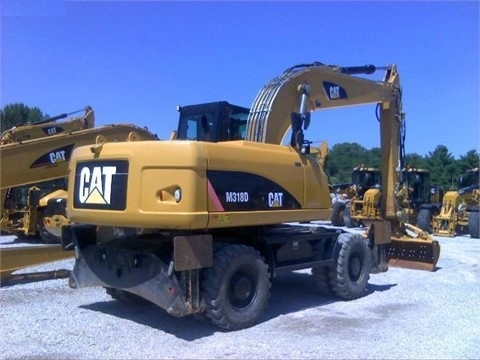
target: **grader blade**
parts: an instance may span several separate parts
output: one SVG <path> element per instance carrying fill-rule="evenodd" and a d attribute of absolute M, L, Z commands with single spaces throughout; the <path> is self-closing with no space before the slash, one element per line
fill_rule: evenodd
<path fill-rule="evenodd" d="M 410 238 L 392 238 L 391 244 L 387 253 L 388 266 L 397 267 L 420 270 L 432 271 L 436 269 L 436 265 L 438 261 L 440 253 L 440 246 L 438 241 L 432 239 Z"/>
<path fill-rule="evenodd" d="M 17 270 L 31 266 L 70 258 L 74 256 L 74 251 L 64 251 L 60 245 L 44 245 L 42 246 L 34 246 L 22 247 L 4 248 L 0 250 L 0 281 L 5 281 L 12 277 L 12 273 Z"/>

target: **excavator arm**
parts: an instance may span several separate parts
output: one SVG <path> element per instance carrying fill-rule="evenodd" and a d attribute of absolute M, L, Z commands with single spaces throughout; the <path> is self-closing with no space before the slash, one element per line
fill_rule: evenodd
<path fill-rule="evenodd" d="M 383 221 L 374 223 L 370 230 L 370 236 L 375 236 L 375 243 L 380 244 L 390 243 L 390 264 L 401 264 L 401 266 L 425 269 L 434 269 L 438 260 L 440 249 L 438 243 L 425 233 L 414 227 L 408 225 L 408 230 L 415 232 L 417 237 L 412 237 L 407 233 L 407 225 L 402 222 L 396 197 L 401 181 L 401 170 L 403 166 L 403 141 L 402 130 L 404 126 L 404 115 L 402 111 L 402 93 L 399 74 L 395 64 L 384 67 L 376 67 L 372 65 L 348 67 L 326 65 L 317 63 L 299 65 L 289 68 L 281 75 L 273 79 L 260 90 L 252 105 L 247 124 L 247 140 L 277 144 L 283 143 L 287 130 L 291 129 L 292 134 L 290 145 L 300 150 L 304 142 L 303 129 L 307 129 L 310 123 L 310 112 L 318 110 L 356 105 L 377 104 L 377 112 L 380 128 L 382 191 L 381 209 Z M 357 76 L 373 74 L 378 70 L 385 70 L 383 81 L 376 81 Z"/>

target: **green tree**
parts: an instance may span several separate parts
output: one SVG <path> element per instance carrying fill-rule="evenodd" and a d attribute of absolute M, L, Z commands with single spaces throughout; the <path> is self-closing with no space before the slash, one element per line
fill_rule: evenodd
<path fill-rule="evenodd" d="M 332 184 L 351 182 L 351 173 L 353 168 L 362 164 L 370 166 L 368 163 L 369 159 L 369 151 L 357 143 L 341 143 L 333 146 L 329 153 L 327 164 L 327 172 L 330 176 L 330 180 Z"/>
<path fill-rule="evenodd" d="M 452 185 L 456 186 L 456 181 L 461 174 L 465 173 L 467 169 L 480 167 L 480 154 L 475 150 L 471 150 L 457 160 L 451 154 L 446 146 L 442 145 L 438 145 L 434 151 L 425 156 L 414 153 L 406 154 L 404 164 L 413 167 L 429 170 L 431 184 L 442 186 L 445 190 L 449 189 Z M 327 170 L 332 184 L 337 184 L 351 181 L 351 172 L 354 167 L 362 164 L 370 167 L 381 168 L 381 149 L 377 147 L 367 150 L 362 146 L 357 143 L 341 143 L 336 145 L 330 150 L 327 165 Z"/>
<path fill-rule="evenodd" d="M 37 107 L 29 107 L 22 103 L 14 103 L 6 105 L 3 109 L 0 110 L 0 118 L 1 132 L 2 132 L 16 126 L 19 126 L 34 122 L 48 118 L 48 116 L 43 114 L 41 110 Z"/>
<path fill-rule="evenodd" d="M 462 156 L 459 157 L 461 158 L 457 161 L 460 173 L 465 173 L 468 169 L 480 167 L 480 156 L 476 150 L 469 150 L 466 155 Z"/>
<path fill-rule="evenodd" d="M 429 165 L 424 157 L 416 153 L 405 154 L 405 166 L 409 165 L 408 166 L 421 169 L 426 169 L 428 170 Z"/>
<path fill-rule="evenodd" d="M 380 169 L 381 163 L 381 151 L 379 147 L 374 147 L 367 152 L 367 160 L 365 163 L 365 165 L 379 169 Z"/>
<path fill-rule="evenodd" d="M 448 150 L 446 146 L 442 145 L 438 145 L 434 151 L 429 153 L 426 159 L 426 163 L 428 164 L 428 169 L 430 172 L 431 183 L 443 187 L 444 189 L 448 189 L 454 184 L 454 180 L 458 177 L 459 172 L 458 165 L 453 156 Z"/>

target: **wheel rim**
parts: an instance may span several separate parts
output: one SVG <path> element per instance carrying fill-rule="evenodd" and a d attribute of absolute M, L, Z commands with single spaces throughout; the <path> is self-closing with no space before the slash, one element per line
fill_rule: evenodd
<path fill-rule="evenodd" d="M 349 277 L 352 282 L 357 282 L 360 280 L 362 272 L 362 260 L 359 254 L 355 253 L 350 257 L 348 267 L 348 271 Z"/>
<path fill-rule="evenodd" d="M 230 303 L 234 309 L 241 310 L 247 308 L 252 302 L 255 296 L 257 288 L 257 280 L 254 274 L 246 269 L 240 269 L 234 273 L 230 281 L 229 286 L 229 290 L 228 295 Z"/>

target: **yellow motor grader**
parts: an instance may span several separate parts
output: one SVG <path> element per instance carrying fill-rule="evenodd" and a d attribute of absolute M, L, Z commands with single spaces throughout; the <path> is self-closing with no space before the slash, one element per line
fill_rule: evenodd
<path fill-rule="evenodd" d="M 343 226 L 352 227 L 356 226 L 356 221 L 350 215 L 352 206 L 356 214 L 365 212 L 365 216 L 378 217 L 380 214 L 380 210 L 374 207 L 380 203 L 380 197 L 371 196 L 366 199 L 374 198 L 376 202 L 372 203 L 363 201 L 365 193 L 372 188 L 380 188 L 381 182 L 381 173 L 379 169 L 361 165 L 356 167 L 352 171 L 352 183 L 344 192 L 343 199 L 340 199 L 333 204 L 331 221 L 333 226 Z"/>
<path fill-rule="evenodd" d="M 407 166 L 402 169 L 400 185 L 396 191 L 397 215 L 402 223 L 409 224 L 413 229 L 412 225 L 419 228 L 414 231 L 424 231 L 432 234 L 432 226 L 434 216 L 439 214 L 443 195 L 442 189 L 430 186 L 429 174 L 428 170 Z M 380 220 L 382 216 L 381 207 L 381 196 L 382 196 L 380 171 L 378 169 L 365 167 L 356 167 L 352 174 L 353 183 L 352 187 L 353 191 L 351 198 L 338 208 L 342 208 L 343 221 L 343 225 L 337 225 L 332 221 L 333 225 L 340 226 L 344 225 L 350 228 L 354 227 L 363 226 L 375 220 Z"/>
<path fill-rule="evenodd" d="M 201 131 L 196 131 L 190 140 L 148 141 L 118 143 L 106 142 L 75 148 L 69 166 L 68 212 L 73 224 L 62 228 L 62 244 L 65 249 L 75 248 L 76 259 L 69 283 L 71 287 L 102 286 L 113 297 L 120 300 L 139 297 L 149 300 L 176 317 L 203 312 L 215 325 L 225 329 L 241 329 L 255 324 L 267 305 L 272 280 L 279 272 L 310 268 L 319 287 L 329 289 L 343 299 L 354 299 L 364 295 L 370 274 L 388 270 L 387 258 L 396 258 L 401 266 L 435 269 L 441 247 L 429 237 L 410 237 L 398 220 L 395 193 L 398 183 L 398 135 L 403 119 L 399 76 L 395 64 L 380 69 L 374 66 L 344 67 L 314 63 L 294 66 L 273 79 L 260 90 L 249 111 L 245 131 L 245 139 L 214 142 L 202 135 L 215 134 L 219 126 L 227 126 L 217 116 L 193 117 Z M 317 161 L 310 153 L 310 142 L 304 139 L 312 111 L 361 104 L 377 104 L 380 116 L 383 192 L 381 221 L 374 222 L 366 236 L 320 226 L 311 221 L 328 218 L 331 214 L 329 185 L 322 161 Z M 98 235 L 103 226 L 135 229 L 108 239 Z M 384 81 L 370 80 L 357 75 L 369 74 L 385 69 Z M 289 128 L 292 134 L 287 145 L 282 143 Z"/>
<path fill-rule="evenodd" d="M 480 238 L 480 223 L 479 210 L 480 206 L 479 173 L 479 167 L 468 169 L 466 173 L 461 175 L 458 181 L 458 189 L 453 189 L 446 192 L 444 196 L 440 213 L 433 218 L 433 235 L 453 237 L 462 234 L 469 234 L 473 238 Z"/>

